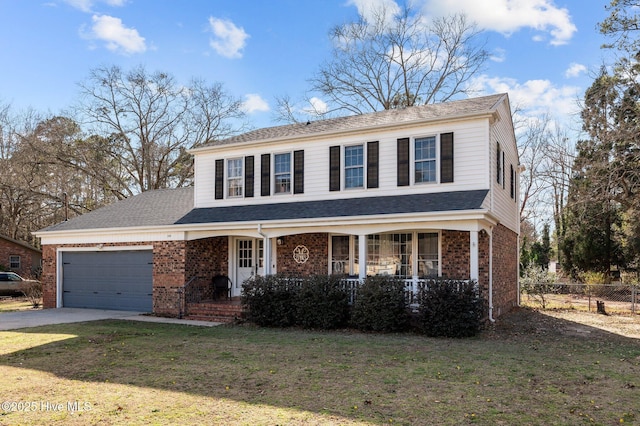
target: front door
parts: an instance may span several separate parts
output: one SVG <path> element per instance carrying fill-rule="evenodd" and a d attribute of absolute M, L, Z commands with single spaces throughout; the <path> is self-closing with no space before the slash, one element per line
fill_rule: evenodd
<path fill-rule="evenodd" d="M 263 275 L 264 271 L 263 240 L 250 238 L 248 239 L 236 239 L 236 271 L 235 278 L 232 290 L 232 296 L 241 296 L 242 285 L 246 280 L 256 275 Z"/>

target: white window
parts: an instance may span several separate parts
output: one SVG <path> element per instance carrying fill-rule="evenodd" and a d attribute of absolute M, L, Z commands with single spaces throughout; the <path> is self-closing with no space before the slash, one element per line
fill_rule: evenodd
<path fill-rule="evenodd" d="M 418 276 L 425 277 L 438 276 L 439 266 L 438 233 L 418 233 Z"/>
<path fill-rule="evenodd" d="M 429 137 L 419 138 L 415 139 L 414 165 L 415 175 L 415 183 L 436 182 L 436 139 L 434 135 Z"/>
<path fill-rule="evenodd" d="M 9 257 L 9 261 L 10 269 L 20 269 L 21 265 L 21 261 L 20 256 L 16 255 L 12 255 Z"/>
<path fill-rule="evenodd" d="M 363 145 L 358 145 L 354 146 L 349 146 L 345 147 L 345 188 L 360 188 L 364 187 L 364 152 Z"/>
<path fill-rule="evenodd" d="M 281 193 L 291 193 L 291 153 L 285 153 L 283 154 L 278 154 L 274 155 L 274 181 L 275 179 L 274 191 L 276 194 Z"/>
<path fill-rule="evenodd" d="M 236 197 L 243 197 L 243 162 L 241 158 L 237 159 L 229 159 L 227 162 L 227 196 L 231 198 Z"/>
<path fill-rule="evenodd" d="M 406 233 L 395 233 L 375 234 L 367 236 L 367 275 L 392 275 L 402 277 L 410 277 L 416 275 L 420 277 L 429 277 L 438 276 L 440 263 L 439 238 L 439 232 L 408 232 Z M 357 236 L 351 236 L 333 235 L 331 239 L 331 250 L 332 258 L 331 273 L 336 274 L 359 275 L 359 245 Z"/>

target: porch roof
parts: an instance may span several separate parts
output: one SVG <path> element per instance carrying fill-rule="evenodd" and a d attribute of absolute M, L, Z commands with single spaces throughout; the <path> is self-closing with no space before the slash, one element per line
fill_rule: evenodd
<path fill-rule="evenodd" d="M 405 195 L 297 202 L 203 208 L 193 209 L 174 224 L 193 224 L 235 222 L 246 222 L 324 218 L 366 216 L 411 213 L 421 213 L 472 210 L 482 209 L 482 204 L 489 190 L 474 190 L 472 191 L 463 191 Z"/>

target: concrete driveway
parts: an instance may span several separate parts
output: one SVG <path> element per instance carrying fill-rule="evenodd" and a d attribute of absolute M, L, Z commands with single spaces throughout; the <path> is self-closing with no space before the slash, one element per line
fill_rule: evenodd
<path fill-rule="evenodd" d="M 183 320 L 172 318 L 164 318 L 151 316 L 138 312 L 110 310 L 71 308 L 59 308 L 55 309 L 48 309 L 12 312 L 0 313 L 0 331 L 10 330 L 54 324 L 82 322 L 109 319 L 119 319 L 150 322 L 168 323 L 198 326 L 213 326 L 220 325 L 220 323 L 205 321 Z"/>

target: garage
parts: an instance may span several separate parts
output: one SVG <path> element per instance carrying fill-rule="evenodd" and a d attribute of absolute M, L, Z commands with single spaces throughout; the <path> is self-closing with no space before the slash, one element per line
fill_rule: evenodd
<path fill-rule="evenodd" d="M 153 259 L 152 250 L 132 251 L 70 252 L 62 252 L 62 301 L 64 307 L 124 310 L 147 312 L 152 312 L 152 285 Z"/>

